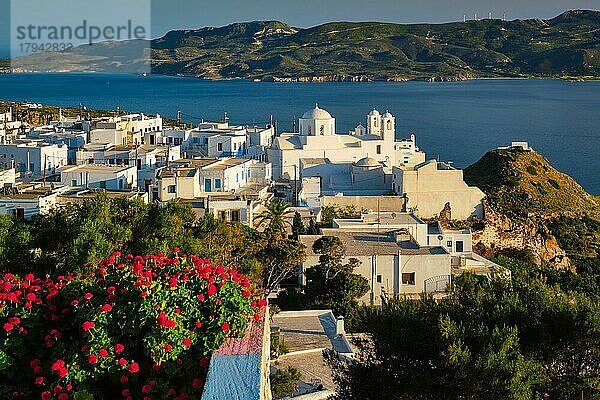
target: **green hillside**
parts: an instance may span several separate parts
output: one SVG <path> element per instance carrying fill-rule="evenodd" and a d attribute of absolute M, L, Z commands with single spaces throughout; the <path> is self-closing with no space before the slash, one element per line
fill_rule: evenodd
<path fill-rule="evenodd" d="M 269 79 L 277 78 L 335 80 L 403 80 L 407 79 L 450 80 L 486 77 L 542 76 L 561 77 L 600 77 L 600 11 L 577 10 L 566 12 L 550 20 L 539 19 L 504 21 L 496 19 L 439 24 L 415 24 L 407 25 L 372 22 L 351 23 L 347 22 L 334 22 L 306 29 L 295 28 L 278 21 L 259 21 L 234 24 L 218 28 L 209 27 L 195 30 L 171 31 L 161 38 L 152 41 L 152 71 L 160 74 L 197 76 L 212 79 L 236 78 Z M 46 70 L 112 70 L 123 65 L 118 48 L 127 44 L 104 43 L 100 45 L 79 47 L 65 53 L 36 55 L 20 61 L 25 69 L 39 70 L 41 65 Z M 112 52 L 118 53 L 114 60 L 106 55 Z"/>
<path fill-rule="evenodd" d="M 589 194 L 571 177 L 553 168 L 545 158 L 533 150 L 527 151 L 520 149 L 515 148 L 502 150 L 494 150 L 487 153 L 478 161 L 464 170 L 465 181 L 470 185 L 475 185 L 482 189 L 487 195 L 491 205 L 497 210 L 511 217 L 525 217 L 531 214 L 546 215 L 561 213 L 571 214 L 596 213 L 599 207 L 597 200 Z"/>

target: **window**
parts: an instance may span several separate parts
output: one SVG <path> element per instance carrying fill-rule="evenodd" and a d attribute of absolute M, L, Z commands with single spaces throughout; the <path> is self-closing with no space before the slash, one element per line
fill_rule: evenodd
<path fill-rule="evenodd" d="M 376 118 L 374 121 L 374 127 L 378 127 L 378 121 Z"/>
<path fill-rule="evenodd" d="M 18 219 L 24 219 L 24 208 L 14 208 L 13 211 L 13 216 L 14 216 Z"/>
<path fill-rule="evenodd" d="M 234 151 L 237 151 L 237 143 L 234 143 Z"/>
<path fill-rule="evenodd" d="M 167 192 L 170 193 L 176 193 L 176 185 L 169 185 L 167 188 Z"/>
<path fill-rule="evenodd" d="M 320 127 L 320 135 L 324 135 L 324 127 L 322 124 Z"/>
<path fill-rule="evenodd" d="M 104 189 L 106 189 L 106 181 L 100 181 L 99 184 L 99 188 Z"/>
<path fill-rule="evenodd" d="M 204 191 L 207 192 L 211 192 L 212 190 L 212 179 L 206 178 L 205 177 L 204 184 Z"/>
<path fill-rule="evenodd" d="M 77 186 L 77 180 L 73 179 L 72 181 L 71 179 L 71 186 Z"/>
<path fill-rule="evenodd" d="M 391 130 L 391 122 L 389 119 L 387 122 L 387 129 L 390 130 Z"/>
<path fill-rule="evenodd" d="M 452 248 L 452 241 L 450 240 L 448 241 L 447 242 L 446 247 L 451 248 Z"/>
<path fill-rule="evenodd" d="M 240 214 L 239 210 L 232 210 L 231 213 L 231 221 L 234 222 L 239 222 L 240 218 Z"/>
<path fill-rule="evenodd" d="M 222 143 L 218 143 L 217 146 L 217 150 L 219 151 L 223 151 L 223 147 Z"/>
<path fill-rule="evenodd" d="M 381 145 L 377 145 L 376 148 L 376 152 L 377 154 L 381 154 Z"/>
<path fill-rule="evenodd" d="M 308 135 L 311 135 L 312 134 L 312 130 L 310 126 L 308 128 Z"/>
<path fill-rule="evenodd" d="M 218 214 L 218 218 L 222 220 L 225 220 L 226 218 L 226 211 L 219 211 Z"/>
<path fill-rule="evenodd" d="M 464 251 L 464 245 L 463 241 L 456 241 L 456 252 L 460 252 L 459 253 Z"/>
<path fill-rule="evenodd" d="M 402 284 L 405 285 L 415 285 L 415 272 L 410 272 L 412 273 L 402 273 Z"/>
<path fill-rule="evenodd" d="M 376 278 L 376 282 L 378 283 L 382 283 L 382 275 L 377 275 Z"/>
<path fill-rule="evenodd" d="M 215 189 L 220 189 L 221 187 L 221 179 L 217 178 L 215 180 Z"/>
<path fill-rule="evenodd" d="M 203 143 L 206 145 L 208 145 L 208 138 L 204 138 Z"/>
<path fill-rule="evenodd" d="M 246 179 L 245 178 L 245 172 L 243 171 L 242 170 L 241 175 L 242 180 Z"/>
<path fill-rule="evenodd" d="M 236 183 L 239 182 L 239 174 L 236 173 Z"/>

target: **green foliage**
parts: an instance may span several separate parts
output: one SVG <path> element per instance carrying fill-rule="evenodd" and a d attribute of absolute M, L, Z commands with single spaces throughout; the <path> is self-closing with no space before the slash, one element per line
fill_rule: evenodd
<path fill-rule="evenodd" d="M 183 253 L 195 254 L 246 274 L 253 283 L 271 292 L 283 279 L 295 274 L 297 265 L 304 259 L 304 248 L 297 240 L 288 239 L 283 228 L 287 222 L 285 218 L 289 211 L 289 205 L 276 203 L 271 207 L 272 214 L 264 217 L 270 228 L 261 233 L 250 227 L 236 223 L 228 223 L 215 218 L 209 214 L 197 221 L 193 210 L 187 205 L 171 202 L 163 206 L 147 204 L 140 200 L 113 200 L 100 191 L 97 196 L 80 204 L 69 204 L 54 209 L 48 214 L 36 217 L 31 221 L 22 221 L 9 216 L 0 216 L 0 271 L 8 271 L 21 274 L 31 272 L 50 276 L 66 275 L 71 272 L 87 272 L 89 268 L 118 250 L 134 254 L 168 253 L 173 247 L 179 247 Z"/>
<path fill-rule="evenodd" d="M 298 382 L 302 376 L 301 372 L 297 369 L 293 367 L 289 366 L 286 370 L 279 370 L 274 374 L 270 376 L 271 389 L 273 397 L 276 399 L 285 395 L 291 395 L 296 391 L 298 386 Z"/>
<path fill-rule="evenodd" d="M 333 219 L 345 219 L 360 218 L 360 210 L 357 210 L 355 206 L 351 205 L 343 207 L 341 207 L 334 205 L 328 205 L 321 208 L 321 226 L 331 226 Z"/>
<path fill-rule="evenodd" d="M 274 240 L 281 240 L 285 235 L 286 227 L 291 225 L 287 217 L 292 212 L 290 209 L 291 203 L 287 202 L 283 202 L 279 200 L 268 202 L 266 209 L 257 216 L 255 222 L 256 226 L 264 226 L 266 233 Z"/>
<path fill-rule="evenodd" d="M 270 335 L 270 351 L 271 359 L 276 359 L 280 356 L 285 354 L 289 352 L 289 350 L 285 344 L 281 340 L 281 336 L 279 332 L 272 332 Z"/>
<path fill-rule="evenodd" d="M 207 260 L 193 256 L 179 257 L 179 249 L 174 249 L 169 258 L 163 255 L 134 256 L 115 253 L 85 274 L 72 274 L 51 280 L 40 279 L 29 273 L 23 277 L 7 274 L 0 278 L 0 364 L 0 399 L 16 392 L 22 398 L 53 398 L 50 391 L 72 395 L 83 391 L 81 398 L 110 399 L 119 397 L 124 390 L 130 391 L 133 398 L 142 398 L 144 393 L 157 398 L 166 398 L 185 393 L 196 396 L 201 393 L 208 366 L 208 358 L 228 337 L 244 334 L 249 319 L 260 320 L 259 308 L 266 304 L 246 278 L 235 270 L 213 265 Z"/>
<path fill-rule="evenodd" d="M 531 214 L 548 215 L 554 213 L 571 213 L 592 212 L 598 209 L 598 205 L 590 195 L 572 178 L 554 169 L 544 157 L 532 150 L 526 151 L 519 148 L 494 150 L 487 153 L 478 161 L 464 170 L 465 182 L 484 191 L 491 206 L 497 211 L 513 219 L 518 220 L 526 219 Z"/>
<path fill-rule="evenodd" d="M 297 239 L 299 235 L 302 235 L 306 233 L 306 229 L 302 221 L 302 220 L 301 216 L 299 212 L 295 212 L 294 214 L 292 226 L 292 235 Z"/>
<path fill-rule="evenodd" d="M 369 291 L 369 284 L 367 279 L 360 275 L 353 272 L 360 263 L 357 259 L 350 258 L 347 263 L 343 264 L 345 253 L 344 247 L 339 238 L 332 236 L 324 236 L 313 243 L 314 252 L 320 254 L 319 265 L 308 268 L 305 272 L 306 283 L 303 293 L 298 293 L 291 291 L 279 295 L 278 302 L 282 308 L 291 309 L 310 309 L 321 308 L 332 309 L 335 315 L 342 315 L 346 318 L 346 322 L 349 330 L 353 330 L 356 311 L 358 307 L 358 300 Z"/>
<path fill-rule="evenodd" d="M 512 270 L 512 280 L 494 279 L 465 274 L 456 279 L 453 291 L 447 300 L 440 302 L 424 295 L 418 302 L 398 297 L 384 303 L 382 307 L 362 307 L 359 314 L 362 330 L 370 334 L 371 340 L 360 344 L 361 351 L 357 362 L 348 364 L 332 358 L 339 389 L 336 398 L 341 399 L 544 399 L 568 399 L 579 398 L 594 399 L 600 396 L 600 303 L 584 291 L 574 291 L 566 276 L 553 275 L 551 270 L 535 270 L 529 265 L 501 258 L 502 263 Z"/>

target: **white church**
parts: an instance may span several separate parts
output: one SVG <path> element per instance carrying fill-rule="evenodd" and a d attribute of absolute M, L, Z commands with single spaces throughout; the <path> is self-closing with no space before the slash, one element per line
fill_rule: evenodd
<path fill-rule="evenodd" d="M 422 218 L 430 218 L 438 215 L 448 202 L 451 206 L 453 218 L 466 219 L 475 216 L 481 218 L 482 214 L 481 202 L 485 195 L 477 187 L 469 187 L 463 180 L 462 170 L 454 168 L 450 164 L 432 160 L 426 161 L 426 154 L 417 147 L 415 136 L 411 134 L 410 139 L 396 140 L 395 118 L 389 111 L 382 115 L 375 108 L 366 117 L 366 128 L 360 125 L 345 135 L 336 133 L 335 118 L 317 105 L 299 118 L 299 133 L 284 133 L 275 138 L 268 155 L 274 180 L 296 180 L 300 185 L 299 200 L 308 204 L 319 204 L 319 199 L 325 196 L 377 196 L 393 194 L 405 198 L 405 208 L 414 209 Z"/>
<path fill-rule="evenodd" d="M 367 128 L 360 125 L 354 130 L 344 134 L 336 133 L 336 120 L 330 113 L 316 105 L 312 110 L 306 111 L 299 120 L 299 133 L 283 133 L 275 139 L 271 148 L 268 152 L 269 161 L 273 164 L 273 179 L 300 179 L 301 159 L 313 160 L 312 164 L 321 161 L 325 164 L 352 164 L 359 166 L 366 164 L 371 169 L 379 166 L 391 175 L 391 167 L 396 166 L 417 164 L 425 161 L 425 154 L 416 147 L 414 134 L 409 140 L 396 140 L 395 118 L 389 111 L 382 115 L 376 110 L 371 111 L 367 117 Z M 391 189 L 391 180 L 388 185 Z"/>

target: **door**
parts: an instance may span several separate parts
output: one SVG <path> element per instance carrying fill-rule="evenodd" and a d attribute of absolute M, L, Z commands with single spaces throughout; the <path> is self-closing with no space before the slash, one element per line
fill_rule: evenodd
<path fill-rule="evenodd" d="M 212 186 L 212 180 L 210 179 L 205 179 L 204 184 L 205 182 L 205 186 L 204 191 L 207 192 L 211 192 Z"/>

